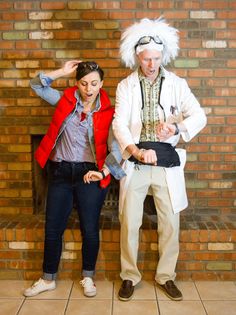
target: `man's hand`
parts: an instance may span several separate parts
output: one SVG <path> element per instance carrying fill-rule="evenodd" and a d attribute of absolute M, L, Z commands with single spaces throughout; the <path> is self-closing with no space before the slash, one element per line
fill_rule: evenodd
<path fill-rule="evenodd" d="M 126 149 L 134 158 L 143 163 L 155 165 L 157 165 L 157 158 L 156 153 L 155 151 L 151 149 L 147 150 L 141 148 L 140 150 L 135 144 L 130 144 Z"/>
<path fill-rule="evenodd" d="M 138 160 L 143 163 L 148 164 L 157 165 L 157 159 L 156 152 L 154 150 L 150 149 L 146 150 L 144 149 L 140 149 L 139 153 L 137 157 Z"/>
<path fill-rule="evenodd" d="M 164 123 L 160 123 L 157 128 L 157 137 L 161 140 L 159 141 L 164 141 L 171 137 L 171 136 L 175 135 L 176 130 L 176 126 L 174 124 Z"/>

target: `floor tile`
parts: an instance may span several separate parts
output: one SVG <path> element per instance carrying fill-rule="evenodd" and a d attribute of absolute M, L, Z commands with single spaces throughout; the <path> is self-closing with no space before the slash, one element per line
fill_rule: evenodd
<path fill-rule="evenodd" d="M 32 299 L 36 300 L 41 299 L 68 299 L 72 288 L 73 282 L 69 280 L 68 281 L 64 280 L 66 281 L 57 281 L 57 286 L 55 290 L 48 291 L 44 292 L 41 293 L 36 296 L 27 298 L 28 299 Z"/>
<path fill-rule="evenodd" d="M 144 300 L 148 300 L 150 299 L 155 300 L 156 298 L 155 292 L 154 283 L 153 281 L 144 281 L 144 280 L 135 286 L 135 288 L 134 293 L 132 299 L 133 300 L 137 300 L 141 299 Z M 120 281 L 116 281 L 115 284 L 114 295 L 114 299 L 118 300 L 118 292 L 120 288 L 122 282 Z"/>
<path fill-rule="evenodd" d="M 202 301 L 159 301 L 159 303 L 160 311 L 161 315 L 190 315 L 188 314 L 195 315 L 207 315 L 201 302 Z"/>
<path fill-rule="evenodd" d="M 11 280 L 10 280 L 0 280 L 0 298 L 22 298 L 23 300 L 23 291 L 28 287 L 31 285 L 32 281 Z"/>
<path fill-rule="evenodd" d="M 236 315 L 236 301 L 204 301 L 203 303 L 206 309 L 208 315 Z"/>
<path fill-rule="evenodd" d="M 18 310 L 19 310 L 21 305 L 22 305 L 23 301 L 22 299 L 0 299 L 0 314 L 5 315 L 16 315 Z"/>
<path fill-rule="evenodd" d="M 87 299 L 79 299 L 70 300 L 66 311 L 65 315 L 111 315 L 112 307 L 112 301 L 110 300 L 100 300 L 92 298 L 92 299 L 87 298 Z"/>
<path fill-rule="evenodd" d="M 121 315 L 125 314 L 132 315 L 159 315 L 159 310 L 161 315 L 228 315 L 236 315 L 236 282 L 230 281 L 176 281 L 177 285 L 183 294 L 183 301 L 174 302 L 164 295 L 157 287 L 153 281 L 148 281 L 142 280 L 135 288 L 133 297 L 129 302 L 118 301 L 118 291 L 121 284 L 120 280 L 115 282 L 104 280 L 95 281 L 98 290 L 96 298 L 86 298 L 83 294 L 83 290 L 78 281 L 63 280 L 57 281 L 57 287 L 54 291 L 45 292 L 34 297 L 26 298 L 22 295 L 23 291 L 33 283 L 32 281 L 16 280 L 0 280 L 0 315 L 40 315 L 45 313 L 51 315 Z"/>
<path fill-rule="evenodd" d="M 125 315 L 123 314 L 132 315 L 159 315 L 158 307 L 156 301 L 152 301 L 148 300 L 149 301 L 143 300 L 133 300 L 132 298 L 132 300 L 124 302 L 123 301 L 115 300 L 113 306 L 113 315 Z"/>
<path fill-rule="evenodd" d="M 44 314 L 57 315 L 64 315 L 67 303 L 67 300 L 34 300 L 26 299 L 18 315 L 40 315 Z"/>
<path fill-rule="evenodd" d="M 226 281 L 196 281 L 195 283 L 200 295 L 202 300 L 220 300 L 218 301 L 227 300 L 236 300 L 236 286 L 234 282 Z"/>
<path fill-rule="evenodd" d="M 196 288 L 194 282 L 190 281 L 176 281 L 175 283 L 178 288 L 179 288 L 183 295 L 183 300 L 189 301 L 200 300 L 200 297 Z M 155 285 L 156 289 L 158 300 L 171 300 L 156 286 Z"/>

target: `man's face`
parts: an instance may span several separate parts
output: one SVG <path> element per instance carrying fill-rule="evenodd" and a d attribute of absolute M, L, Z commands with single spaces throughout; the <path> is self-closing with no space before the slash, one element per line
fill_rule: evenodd
<path fill-rule="evenodd" d="M 162 60 L 162 53 L 156 50 L 145 50 L 143 51 L 137 55 L 137 58 L 141 68 L 143 75 L 145 76 L 152 81 L 154 81 L 158 75 L 159 74 L 159 70 Z"/>

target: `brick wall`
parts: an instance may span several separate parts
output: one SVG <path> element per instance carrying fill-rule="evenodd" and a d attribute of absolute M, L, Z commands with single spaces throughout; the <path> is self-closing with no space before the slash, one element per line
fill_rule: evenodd
<path fill-rule="evenodd" d="M 116 84 L 130 72 L 120 64 L 118 52 L 120 31 L 133 22 L 144 17 L 154 18 L 163 14 L 169 23 L 180 30 L 180 55 L 169 68 L 179 75 L 185 77 L 204 108 L 208 116 L 208 125 L 190 144 L 183 144 L 189 152 L 186 173 L 190 209 L 199 213 L 222 214 L 232 214 L 236 202 L 235 175 L 236 156 L 235 152 L 236 132 L 236 63 L 235 59 L 236 53 L 236 1 L 83 1 L 0 1 L 0 116 L 0 214 L 30 214 L 34 212 L 33 206 L 32 143 L 32 135 L 41 135 L 46 131 L 53 110 L 44 102 L 39 100 L 29 88 L 29 79 L 36 75 L 41 69 L 47 71 L 60 67 L 64 61 L 75 58 L 95 60 L 104 68 L 106 76 L 105 87 L 114 101 Z M 73 84 L 73 78 L 59 79 L 54 86 L 62 89 Z"/>
<path fill-rule="evenodd" d="M 207 228 L 209 218 L 205 219 L 201 222 L 193 219 L 181 217 L 180 245 L 180 251 L 176 271 L 179 280 L 236 280 L 236 231 L 235 226 L 226 221 L 222 220 L 213 224 L 214 219 L 210 222 L 212 226 Z M 36 279 L 40 277 L 42 272 L 43 251 L 44 241 L 44 215 L 38 215 L 24 216 L 16 215 L 10 220 L 5 220 L 0 214 L 0 279 Z M 102 216 L 101 221 L 100 242 L 100 249 L 96 269 L 96 278 L 114 280 L 119 278 L 120 268 L 120 230 L 118 220 L 114 218 L 109 220 Z M 76 217 L 69 219 L 68 227 L 64 234 L 64 238 L 62 254 L 58 275 L 60 279 L 79 279 L 81 270 L 81 237 Z M 156 231 L 156 224 L 149 216 L 145 216 L 143 225 L 140 231 L 140 245 L 138 259 L 138 265 L 144 279 L 150 280 L 154 279 L 158 256 L 158 239 Z"/>

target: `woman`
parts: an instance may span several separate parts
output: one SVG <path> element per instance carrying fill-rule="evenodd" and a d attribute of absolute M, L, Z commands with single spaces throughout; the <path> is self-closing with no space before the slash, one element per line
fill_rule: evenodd
<path fill-rule="evenodd" d="M 109 133 L 114 111 L 107 94 L 102 88 L 104 71 L 94 62 L 82 62 L 78 60 L 73 60 L 65 63 L 64 67 L 46 74 L 40 73 L 37 77 L 31 80 L 31 86 L 38 95 L 52 105 L 58 104 L 47 133 L 42 140 L 35 154 L 36 159 L 43 169 L 47 162 L 49 177 L 49 184 L 46 209 L 45 236 L 43 270 L 43 276 L 31 287 L 25 290 L 24 295 L 28 297 L 36 295 L 44 291 L 56 289 L 56 279 L 62 248 L 62 237 L 74 203 L 77 209 L 82 237 L 82 279 L 81 283 L 84 289 L 84 295 L 91 297 L 96 295 L 96 287 L 93 280 L 99 247 L 99 217 L 110 180 L 110 172 L 117 180 L 125 175 L 119 163 L 121 159 L 115 140 L 111 142 L 110 152 L 107 156 L 108 148 L 107 143 L 112 137 Z M 50 87 L 53 80 L 73 73 L 76 69 L 76 85 L 66 89 L 63 93 Z"/>

